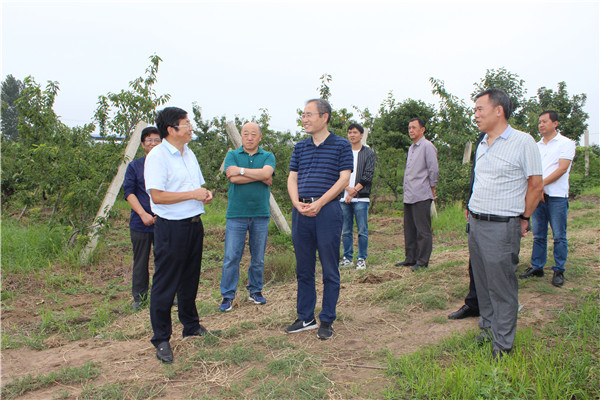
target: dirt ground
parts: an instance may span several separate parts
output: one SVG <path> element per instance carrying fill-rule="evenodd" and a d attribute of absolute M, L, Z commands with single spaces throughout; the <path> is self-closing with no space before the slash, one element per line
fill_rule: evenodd
<path fill-rule="evenodd" d="M 476 330 L 477 318 L 449 322 L 445 317 L 463 304 L 462 297 L 450 296 L 446 309 L 424 310 L 417 305 L 407 307 L 401 312 L 394 311 L 388 303 L 373 300 L 384 283 L 412 279 L 410 269 L 395 267 L 391 261 L 370 266 L 364 274 L 353 270 L 342 270 L 342 286 L 338 307 L 338 319 L 334 325 L 335 333 L 332 340 L 318 341 L 315 330 L 285 336 L 283 330 L 295 317 L 296 283 L 267 285 L 263 292 L 270 302 L 261 307 L 244 301 L 239 301 L 231 312 L 211 314 L 202 318 L 202 323 L 210 329 L 226 330 L 245 321 L 252 324 L 239 335 L 219 339 L 223 347 L 286 336 L 294 351 L 304 351 L 319 361 L 330 384 L 327 396 L 332 399 L 353 398 L 381 398 L 383 391 L 391 382 L 384 372 L 388 352 L 396 356 L 409 353 L 457 333 Z M 91 361 L 101 364 L 102 374 L 92 381 L 95 387 L 109 383 L 154 384 L 162 388 L 162 397 L 167 399 L 196 398 L 201 394 L 215 398 L 229 398 L 220 391 L 245 377 L 248 371 L 261 365 L 260 361 L 252 361 L 239 365 L 220 362 L 195 362 L 189 370 L 172 377 L 156 359 L 154 349 L 150 342 L 149 314 L 146 309 L 134 314 L 125 313 L 117 318 L 109 329 L 126 331 L 131 339 L 107 339 L 101 335 L 83 340 L 69 341 L 59 334 L 49 337 L 43 344 L 49 348 L 40 351 L 29 348 L 6 349 L 1 352 L 1 376 L 3 385 L 19 377 L 49 373 L 68 366 L 76 367 Z M 600 263 L 589 265 L 591 281 L 583 285 L 570 281 L 567 273 L 564 288 L 552 290 L 550 273 L 544 277 L 549 290 L 536 290 L 537 285 L 528 285 L 519 291 L 519 299 L 524 308 L 519 315 L 519 328 L 527 327 L 542 328 L 553 314 L 567 303 L 572 303 L 580 290 L 598 290 Z M 20 291 L 29 294 L 14 303 L 12 309 L 2 313 L 2 324 L 33 324 L 41 318 L 32 312 L 45 298 L 36 291 L 36 283 L 13 278 L 3 283 L 4 287 L 20 287 Z M 443 251 L 434 251 L 430 265 L 458 261 L 454 273 L 466 291 L 468 283 L 467 266 L 468 256 L 464 238 L 454 243 L 445 243 Z M 394 232 L 401 224 L 401 218 L 374 218 L 377 222 L 370 239 L 372 246 L 379 251 L 395 251 L 403 241 L 402 232 Z M 595 226 L 570 232 L 570 240 L 577 243 L 576 254 L 600 254 L 600 223 Z M 78 398 L 82 385 L 65 386 L 54 385 L 47 388 L 27 393 L 21 399 L 56 399 L 67 391 L 71 398 Z M 181 340 L 181 326 L 175 318 L 171 344 L 175 355 L 175 366 L 196 349 L 192 339 Z M 198 300 L 212 302 L 218 307 L 214 294 L 219 271 L 210 270 L 202 279 L 211 283 L 209 288 L 201 286 Z M 96 274 L 99 281 L 107 276 L 128 275 L 123 253 L 114 255 L 115 264 Z M 90 308 L 96 300 L 95 295 L 80 294 L 69 297 L 65 306 Z M 530 254 L 531 237 L 523 239 L 519 271 L 526 269 Z M 282 357 L 288 348 L 267 350 L 266 359 Z M 570 219 L 584 215 L 589 209 L 570 211 Z M 424 271 L 416 282 L 426 282 L 428 271 Z"/>

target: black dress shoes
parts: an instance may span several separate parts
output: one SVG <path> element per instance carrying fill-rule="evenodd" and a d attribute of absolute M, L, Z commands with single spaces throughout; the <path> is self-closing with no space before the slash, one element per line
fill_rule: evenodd
<path fill-rule="evenodd" d="M 182 334 L 183 338 L 198 337 L 203 336 L 209 334 L 215 335 L 219 335 L 221 332 L 221 330 L 208 331 L 205 327 L 200 324 L 196 331 L 192 333 L 186 334 Z"/>
<path fill-rule="evenodd" d="M 555 270 L 552 280 L 552 285 L 556 286 L 557 287 L 561 287 L 564 283 L 564 279 L 563 272 L 556 272 Z"/>
<path fill-rule="evenodd" d="M 535 269 L 532 267 L 528 268 L 525 273 L 519 275 L 519 278 L 522 279 L 528 278 L 533 276 L 538 277 L 543 277 L 544 275 L 544 271 L 541 269 Z"/>
<path fill-rule="evenodd" d="M 166 364 L 169 364 L 173 362 L 173 354 L 168 341 L 164 341 L 166 342 L 162 342 L 155 348 L 157 349 L 156 354 L 157 358 L 162 362 Z"/>
<path fill-rule="evenodd" d="M 424 264 L 419 264 L 417 263 L 411 267 L 413 272 L 418 270 L 421 269 L 427 268 L 428 266 L 427 264 L 423 265 Z"/>
<path fill-rule="evenodd" d="M 448 319 L 454 320 L 467 318 L 470 317 L 479 317 L 480 315 L 479 311 L 469 307 L 470 306 L 464 305 L 460 308 L 460 309 L 448 315 Z"/>
<path fill-rule="evenodd" d="M 417 262 L 413 262 L 405 260 L 400 262 L 399 262 L 394 265 L 398 267 L 402 266 L 409 267 L 410 267 L 415 265 L 416 263 Z"/>

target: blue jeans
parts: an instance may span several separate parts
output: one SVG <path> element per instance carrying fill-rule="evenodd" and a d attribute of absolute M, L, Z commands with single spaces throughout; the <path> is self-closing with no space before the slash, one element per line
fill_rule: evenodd
<path fill-rule="evenodd" d="M 348 204 L 344 202 L 340 202 L 343 214 L 342 243 L 343 241 L 343 257 L 351 261 L 353 260 L 353 223 L 355 218 L 358 231 L 358 259 L 367 259 L 368 237 L 368 223 L 367 218 L 368 216 L 369 202 L 358 201 Z"/>
<path fill-rule="evenodd" d="M 322 310 L 319 315 L 320 322 L 333 322 L 336 318 L 336 308 L 340 290 L 339 257 L 339 249 L 343 220 L 341 208 L 338 201 L 334 200 L 323 206 L 316 217 L 308 217 L 301 214 L 294 207 L 292 215 L 292 237 L 297 265 L 296 269 L 298 290 L 297 295 L 297 308 L 298 318 L 304 321 L 311 321 L 314 317 L 317 296 L 316 291 L 315 272 L 317 250 L 323 273 L 323 289 Z"/>
<path fill-rule="evenodd" d="M 242 258 L 246 239 L 246 232 L 249 232 L 249 248 L 251 256 L 251 262 L 248 272 L 249 284 L 247 288 L 251 294 L 261 292 L 263 287 L 264 257 L 266 246 L 268 233 L 269 217 L 254 217 L 250 218 L 228 218 L 226 223 L 225 246 L 225 250 L 220 288 L 223 298 L 235 298 L 236 289 L 239 279 L 239 265 Z"/>
<path fill-rule="evenodd" d="M 569 206 L 568 198 L 556 197 L 551 197 L 544 194 L 545 202 L 540 202 L 532 215 L 532 227 L 534 238 L 531 260 L 531 264 L 534 269 L 542 270 L 546 263 L 547 257 L 547 244 L 548 222 L 552 229 L 554 244 L 553 252 L 555 263 L 552 269 L 557 272 L 565 272 L 565 263 L 567 258 L 568 248 L 566 233 L 567 223 L 567 214 Z"/>

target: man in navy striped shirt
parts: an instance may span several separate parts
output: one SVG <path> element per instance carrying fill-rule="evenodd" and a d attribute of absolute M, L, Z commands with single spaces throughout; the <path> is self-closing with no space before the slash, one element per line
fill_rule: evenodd
<path fill-rule="evenodd" d="M 340 287 L 340 277 L 338 265 L 343 216 L 339 201 L 340 194 L 348 185 L 353 166 L 352 148 L 349 141 L 328 131 L 327 126 L 331 116 L 331 107 L 327 101 L 322 99 L 314 99 L 307 102 L 301 119 L 305 130 L 311 137 L 296 143 L 290 163 L 288 182 L 288 191 L 294 207 L 292 217 L 292 238 L 295 250 L 297 266 L 297 307 L 298 319 L 284 331 L 291 333 L 317 328 L 314 313 L 316 303 L 315 272 L 317 250 L 318 251 L 323 273 L 323 289 L 322 310 L 319 315 L 320 325 L 316 336 L 323 340 L 331 338 L 333 334 L 332 325 L 336 317 L 336 308 Z"/>

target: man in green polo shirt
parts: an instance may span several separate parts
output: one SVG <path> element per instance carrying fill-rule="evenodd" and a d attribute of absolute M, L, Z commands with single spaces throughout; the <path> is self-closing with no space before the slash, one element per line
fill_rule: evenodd
<path fill-rule="evenodd" d="M 249 283 L 247 287 L 249 294 L 248 300 L 258 304 L 265 304 L 266 300 L 262 295 L 264 264 L 264 255 L 266 246 L 270 213 L 269 201 L 270 197 L 270 188 L 275 167 L 275 158 L 273 154 L 258 147 L 262 137 L 261 128 L 256 123 L 250 122 L 244 125 L 241 130 L 242 146 L 236 150 L 229 151 L 226 157 L 224 166 L 226 175 L 229 180 L 228 202 L 225 241 L 225 250 L 221 282 L 221 290 L 223 301 L 218 310 L 225 312 L 231 310 L 239 279 L 239 264 L 243 254 L 247 231 L 249 235 L 249 248 L 251 255 L 251 262 L 248 271 Z"/>

